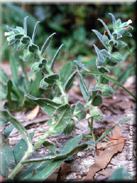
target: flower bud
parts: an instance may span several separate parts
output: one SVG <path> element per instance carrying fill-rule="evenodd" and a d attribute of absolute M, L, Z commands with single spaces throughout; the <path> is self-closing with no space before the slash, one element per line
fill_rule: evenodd
<path fill-rule="evenodd" d="M 5 32 L 4 34 L 5 36 L 9 36 L 11 34 L 9 32 Z"/>
<path fill-rule="evenodd" d="M 132 23 L 132 20 L 129 19 L 127 22 L 128 25 Z"/>
<path fill-rule="evenodd" d="M 7 37 L 7 41 L 9 42 L 10 41 L 10 37 Z"/>

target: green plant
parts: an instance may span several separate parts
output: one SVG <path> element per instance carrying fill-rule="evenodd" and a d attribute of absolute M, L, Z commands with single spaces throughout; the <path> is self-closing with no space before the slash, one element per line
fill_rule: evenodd
<path fill-rule="evenodd" d="M 8 26 L 6 28 L 10 31 L 6 34 L 9 45 L 13 43 L 19 48 L 20 47 L 24 49 L 23 61 L 33 60 L 34 62 L 30 69 L 34 72 L 43 74 L 43 78 L 40 82 L 40 87 L 48 91 L 53 91 L 53 98 L 36 98 L 28 93 L 24 96 L 29 99 L 41 107 L 45 113 L 47 113 L 51 118 L 48 120 L 49 130 L 32 146 L 32 140 L 34 133 L 28 134 L 27 130 L 22 125 L 7 109 L 0 108 L 1 114 L 1 126 L 9 121 L 13 123 L 7 127 L 2 133 L 1 138 L 6 134 L 6 138 L 2 140 L 1 146 L 2 150 L 2 164 L 5 165 L 1 175 L 9 179 L 13 178 L 16 180 L 45 180 L 62 162 L 66 160 L 75 153 L 88 147 L 89 144 L 94 150 L 95 143 L 105 136 L 113 127 L 106 132 L 98 139 L 96 141 L 93 132 L 93 120 L 103 120 L 103 115 L 99 108 L 103 101 L 101 96 L 110 96 L 115 92 L 109 84 L 109 80 L 112 81 L 121 86 L 131 95 L 135 97 L 132 93 L 125 88 L 118 82 L 112 78 L 106 75 L 109 71 L 106 67 L 106 65 L 115 65 L 122 60 L 122 55 L 117 52 L 111 53 L 113 46 L 117 48 L 122 48 L 127 45 L 123 41 L 119 40 L 123 35 L 131 36 L 127 28 L 133 28 L 128 24 L 132 21 L 121 23 L 121 19 L 115 20 L 114 15 L 110 14 L 112 16 L 114 33 L 111 34 L 105 23 L 101 20 L 106 29 L 110 39 L 105 35 L 101 35 L 97 30 L 93 30 L 105 47 L 105 49 L 100 50 L 94 45 L 97 55 L 96 65 L 97 65 L 98 72 L 91 72 L 80 62 L 76 60 L 73 63 L 67 62 L 59 74 L 54 73 L 54 65 L 58 55 L 63 45 L 61 45 L 50 62 L 45 58 L 43 56 L 46 49 L 55 33 L 54 33 L 47 38 L 41 49 L 34 43 L 38 22 L 36 23 L 31 39 L 27 34 L 27 17 L 24 18 L 24 28 L 16 27 L 15 29 Z M 84 135 L 78 135 L 70 140 L 59 149 L 51 142 L 46 139 L 51 135 L 58 135 L 62 133 L 69 134 L 71 133 L 75 125 L 74 116 L 79 120 L 85 119 L 88 107 L 90 110 L 90 119 L 89 126 L 91 130 L 91 135 L 92 139 L 84 143 L 80 143 Z M 70 89 L 73 84 L 73 81 L 77 73 L 79 77 L 81 91 L 87 103 L 85 105 L 79 101 L 75 104 L 70 105 L 66 93 Z M 8 143 L 8 136 L 14 127 L 22 134 L 23 138 L 12 150 Z M 51 152 L 43 157 L 34 159 L 29 159 L 30 155 L 42 144 L 47 147 Z M 96 80 L 96 86 L 92 85 L 88 88 L 84 80 L 82 73 L 92 74 Z M 19 174 L 18 174 L 25 164 L 31 164 L 26 170 Z M 77 69 L 72 72 L 72 70 L 74 63 Z M 127 119 L 133 118 L 131 117 Z"/>
<path fill-rule="evenodd" d="M 10 63 L 12 75 L 12 79 L 9 78 L 2 68 L 0 68 L 1 77 L 0 78 L 1 89 L 0 92 L 1 100 L 4 101 L 6 100 L 4 107 L 8 109 L 13 112 L 21 111 L 22 110 L 26 108 L 27 109 L 33 109 L 36 104 L 30 100 L 28 100 L 25 96 L 25 94 L 29 93 L 36 97 L 41 97 L 42 94 L 44 94 L 44 90 L 40 88 L 39 87 L 39 82 L 40 82 L 42 78 L 42 74 L 41 73 L 37 73 L 35 76 L 35 79 L 33 80 L 28 77 L 26 68 L 20 59 L 15 59 L 15 55 L 11 55 L 10 58 Z M 23 75 L 19 75 L 19 66 L 21 66 L 24 76 Z"/>

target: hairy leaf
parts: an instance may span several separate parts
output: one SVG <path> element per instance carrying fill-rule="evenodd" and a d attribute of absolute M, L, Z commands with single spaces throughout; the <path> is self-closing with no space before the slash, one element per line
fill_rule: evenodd
<path fill-rule="evenodd" d="M 50 117 L 54 112 L 54 111 L 61 105 L 49 99 L 45 98 L 37 98 L 31 95 L 28 94 L 26 95 L 25 96 L 30 99 L 41 107 L 43 111 L 49 115 Z"/>
<path fill-rule="evenodd" d="M 79 101 L 78 101 L 75 107 L 74 113 L 76 117 L 77 117 L 79 121 L 85 118 L 86 116 L 86 111 L 83 104 Z"/>
<path fill-rule="evenodd" d="M 52 38 L 56 33 L 54 33 L 50 35 L 46 40 L 43 45 L 41 49 L 41 57 L 44 53 L 44 52 L 49 44 Z"/>
<path fill-rule="evenodd" d="M 60 81 L 62 82 L 63 86 L 67 80 L 70 76 L 72 72 L 73 67 L 73 63 L 71 62 L 67 62 L 61 69 L 59 74 L 60 78 Z"/>
<path fill-rule="evenodd" d="M 63 132 L 64 128 L 66 127 L 70 120 L 73 114 L 74 108 L 74 106 L 72 106 L 72 107 L 67 104 L 63 105 L 62 105 L 56 109 L 56 110 L 49 120 L 48 123 L 50 127 L 54 128 L 54 132 L 53 130 L 52 134 L 57 135 Z"/>
<path fill-rule="evenodd" d="M 68 91 L 71 87 L 73 83 L 73 81 L 75 77 L 77 72 L 75 70 L 69 77 L 65 83 L 64 86 L 65 91 Z"/>
<path fill-rule="evenodd" d="M 8 110 L 1 108 L 0 107 L 1 116 L 2 114 L 2 119 L 5 120 L 10 121 L 14 126 L 23 136 L 23 137 L 25 140 L 28 146 L 29 146 L 33 145 L 31 144 L 31 140 L 26 130 L 20 122 L 11 114 L 10 113 Z"/>
<path fill-rule="evenodd" d="M 80 62 L 81 61 L 75 60 L 74 59 L 74 64 L 75 62 L 78 66 L 86 71 L 90 71 L 85 67 L 85 65 Z"/>

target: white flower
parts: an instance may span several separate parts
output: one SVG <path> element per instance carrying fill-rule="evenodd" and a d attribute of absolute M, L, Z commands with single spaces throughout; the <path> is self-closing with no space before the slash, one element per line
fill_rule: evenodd
<path fill-rule="evenodd" d="M 5 36 L 9 36 L 11 34 L 9 32 L 5 32 Z"/>
<path fill-rule="evenodd" d="M 10 41 L 10 39 L 11 38 L 7 37 L 7 41 Z"/>
<path fill-rule="evenodd" d="M 132 20 L 130 18 L 127 22 L 128 25 L 132 23 Z"/>

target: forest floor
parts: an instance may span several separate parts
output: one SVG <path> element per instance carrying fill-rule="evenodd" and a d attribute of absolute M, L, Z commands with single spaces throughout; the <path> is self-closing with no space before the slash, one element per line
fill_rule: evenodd
<path fill-rule="evenodd" d="M 135 118 L 130 119 L 121 123 L 108 134 L 110 135 L 105 137 L 97 143 L 98 154 L 92 149 L 88 148 L 73 155 L 72 159 L 61 164 L 61 165 L 51 176 L 46 179 L 46 181 L 62 181 L 66 182 L 90 180 L 95 181 L 108 180 L 110 176 L 117 168 L 122 167 L 129 170 L 133 180 L 137 180 L 136 177 L 136 166 L 135 162 L 136 158 L 136 124 Z M 103 104 L 99 107 L 102 112 L 104 116 L 104 120 L 99 122 L 94 121 L 94 132 L 96 140 L 107 130 L 115 124 L 124 119 L 131 116 L 136 115 L 136 104 L 135 99 L 131 96 L 123 89 L 120 86 L 112 97 L 103 97 Z M 47 124 L 49 117 L 38 106 L 31 111 L 12 113 L 22 124 L 26 128 L 29 133 L 34 132 L 35 134 L 32 143 L 34 144 L 42 134 L 41 131 L 48 130 L 49 126 Z M 79 82 L 78 77 L 74 83 L 74 87 L 67 92 L 68 99 L 71 104 L 75 104 L 80 100 L 84 105 L 86 102 L 82 96 L 81 92 L 79 88 Z M 90 135 L 90 130 L 88 124 L 87 115 L 86 119 L 79 121 L 76 119 L 74 119 L 76 124 L 74 129 L 71 135 L 76 136 L 77 134 Z M 9 137 L 9 145 L 13 148 L 20 139 L 21 135 L 14 129 L 11 133 Z M 135 79 L 132 75 L 127 80 L 123 85 L 135 95 L 136 88 Z M 64 135 L 63 134 L 49 138 L 53 143 L 57 142 L 62 145 L 72 137 L 69 135 Z M 46 148 L 41 145 L 30 158 L 35 158 L 40 157 L 44 155 L 48 152 Z M 8 64 L 2 66 L 3 68 L 10 77 L 10 70 Z M 87 77 L 87 84 L 94 84 L 93 78 Z M 7 126 L 10 122 L 6 124 Z M 99 165 L 99 168 L 96 166 Z"/>

